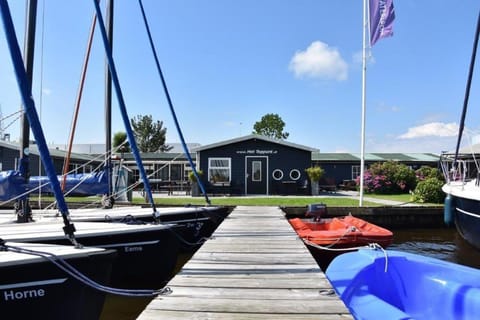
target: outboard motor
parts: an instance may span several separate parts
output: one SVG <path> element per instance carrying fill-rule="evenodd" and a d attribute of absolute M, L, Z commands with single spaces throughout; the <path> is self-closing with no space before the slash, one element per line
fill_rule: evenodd
<path fill-rule="evenodd" d="M 323 216 L 327 214 L 327 208 L 325 204 L 321 203 L 319 204 L 309 204 L 307 208 L 306 217 L 312 217 L 314 222 L 319 222 Z"/>

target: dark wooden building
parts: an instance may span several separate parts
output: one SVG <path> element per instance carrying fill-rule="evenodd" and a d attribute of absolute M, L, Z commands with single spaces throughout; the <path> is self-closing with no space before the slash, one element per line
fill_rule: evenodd
<path fill-rule="evenodd" d="M 320 165 L 325 171 L 320 185 L 336 188 L 354 180 L 360 173 L 360 155 L 355 153 L 321 153 L 315 149 L 286 141 L 272 139 L 256 135 L 249 135 L 194 148 L 191 153 L 194 162 L 203 173 L 202 179 L 209 194 L 259 195 L 279 195 L 310 194 L 305 169 L 311 166 Z M 168 152 L 166 153 L 143 153 L 142 159 L 154 191 L 189 190 L 188 176 L 191 169 L 184 152 Z M 365 153 L 365 164 L 367 168 L 373 163 L 389 161 L 395 161 L 405 164 L 413 169 L 426 165 L 437 168 L 439 164 L 439 156 L 431 153 Z M 78 173 L 86 173 L 94 171 L 104 160 L 104 155 L 76 152 L 72 154 L 69 170 Z M 19 144 L 0 140 L 0 171 L 17 169 L 19 160 Z M 30 171 L 32 176 L 45 175 L 43 168 L 39 163 L 38 151 L 34 143 L 30 148 Z M 131 153 L 116 154 L 132 172 L 131 184 L 139 180 L 138 168 Z M 57 174 L 61 174 L 66 152 L 58 148 L 49 148 Z M 174 185 L 176 189 L 169 189 Z"/>
<path fill-rule="evenodd" d="M 218 193 L 249 195 L 295 194 L 306 192 L 307 178 L 305 171 L 311 164 L 312 152 L 319 150 L 285 141 L 273 139 L 257 135 L 249 135 L 234 139 L 195 148 L 197 166 L 203 173 L 202 178 L 208 193 Z"/>
<path fill-rule="evenodd" d="M 18 169 L 19 161 L 19 152 L 20 148 L 19 144 L 0 140 L 0 171 L 14 170 Z M 69 167 L 69 171 L 76 173 L 87 173 L 91 172 L 104 161 L 104 157 L 85 154 L 72 153 Z M 39 165 L 40 161 L 39 153 L 36 145 L 32 143 L 29 148 L 29 160 L 30 176 L 46 175 L 42 165 Z M 57 174 L 62 174 L 63 170 L 64 160 L 66 155 L 65 151 L 54 148 L 50 148 L 49 151 Z"/>
<path fill-rule="evenodd" d="M 346 185 L 354 181 L 360 174 L 361 168 L 360 164 L 361 160 L 360 154 L 350 153 L 312 153 L 312 166 L 319 165 L 325 170 L 324 175 L 320 184 L 334 184 L 338 186 L 342 185 Z M 428 166 L 437 168 L 439 165 L 439 156 L 431 153 L 366 153 L 364 159 L 366 168 L 375 163 L 382 162 L 393 161 L 401 163 L 406 165 L 414 170 L 418 169 L 422 166 Z"/>

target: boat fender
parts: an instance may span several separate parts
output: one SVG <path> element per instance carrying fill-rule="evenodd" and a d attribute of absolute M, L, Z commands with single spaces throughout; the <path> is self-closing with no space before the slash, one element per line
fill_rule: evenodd
<path fill-rule="evenodd" d="M 451 226 L 453 223 L 454 210 L 455 210 L 454 198 L 450 195 L 452 194 L 447 194 L 447 195 L 444 202 L 444 222 L 447 226 Z"/>

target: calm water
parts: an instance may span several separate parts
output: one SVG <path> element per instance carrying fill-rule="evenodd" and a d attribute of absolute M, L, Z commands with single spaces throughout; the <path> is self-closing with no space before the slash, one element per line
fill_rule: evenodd
<path fill-rule="evenodd" d="M 151 298 L 139 298 L 123 297 L 115 295 L 107 295 L 102 313 L 99 320 L 132 320 L 137 318 L 138 316 L 152 300 Z M 177 263 L 176 272 L 180 271 L 182 267 L 194 254 L 182 254 L 179 258 Z M 141 289 L 152 289 L 150 288 L 138 288 Z"/>
<path fill-rule="evenodd" d="M 392 249 L 419 254 L 480 269 L 480 252 L 465 242 L 457 232 L 455 228 L 439 228 L 437 229 L 418 229 L 392 230 L 394 234 L 394 243 L 387 249 Z"/>
<path fill-rule="evenodd" d="M 432 257 L 480 269 L 480 251 L 476 250 L 463 240 L 458 234 L 454 228 L 439 228 L 437 229 L 410 229 L 392 230 L 394 233 L 394 243 L 388 248 L 391 249 L 414 253 Z M 108 296 L 101 320 L 126 320 L 135 319 L 142 311 L 150 301 L 150 299 L 141 299 L 125 298 L 113 296 Z"/>

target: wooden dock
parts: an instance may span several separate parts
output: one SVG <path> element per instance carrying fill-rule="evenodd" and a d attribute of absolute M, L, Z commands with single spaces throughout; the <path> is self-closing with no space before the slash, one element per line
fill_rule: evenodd
<path fill-rule="evenodd" d="M 335 293 L 331 285 L 306 248 L 284 217 L 283 212 L 278 207 L 237 207 L 213 234 L 214 238 L 207 241 L 175 277 L 167 284 L 173 291 L 170 295 L 155 298 L 140 315 L 137 319 L 145 320 L 152 319 L 327 319 L 353 319 L 347 308 Z"/>

